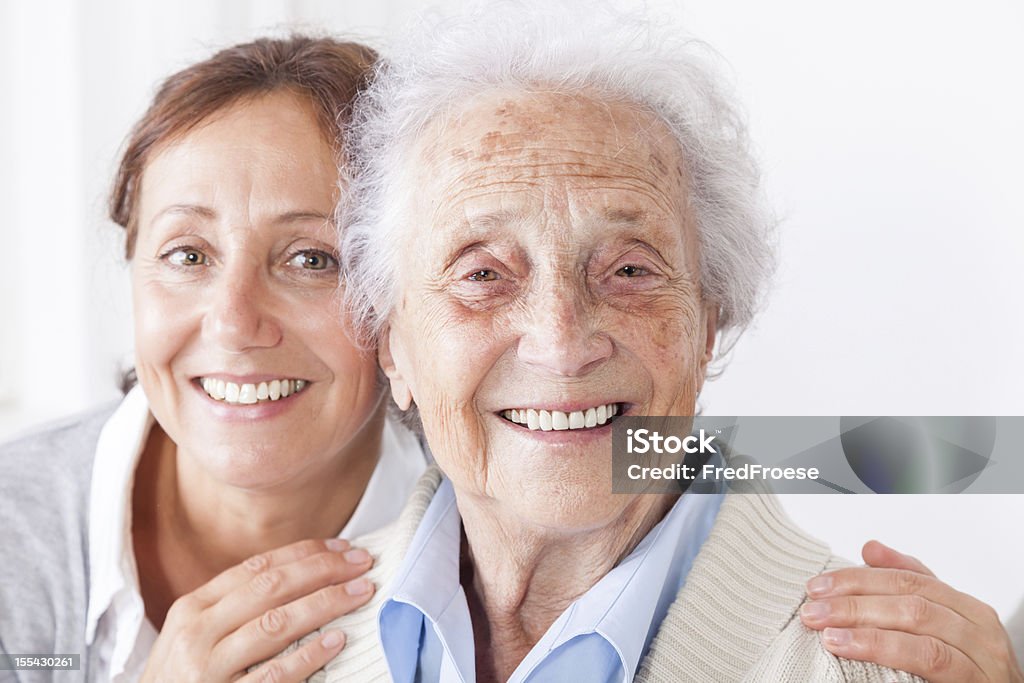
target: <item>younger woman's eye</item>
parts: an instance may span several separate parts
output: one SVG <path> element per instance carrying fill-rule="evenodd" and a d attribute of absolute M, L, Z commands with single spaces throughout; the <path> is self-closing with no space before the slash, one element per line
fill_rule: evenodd
<path fill-rule="evenodd" d="M 641 276 L 647 273 L 646 269 L 639 266 L 631 265 L 626 265 L 616 271 L 616 275 L 629 278 Z"/>
<path fill-rule="evenodd" d="M 331 255 L 319 250 L 303 250 L 292 256 L 288 263 L 293 266 L 307 270 L 318 271 L 322 271 L 338 265 L 336 259 Z"/>
<path fill-rule="evenodd" d="M 201 251 L 197 249 L 189 247 L 180 247 L 172 250 L 164 255 L 167 261 L 174 266 L 187 267 L 209 265 L 209 258 Z"/>
<path fill-rule="evenodd" d="M 481 269 L 470 274 L 467 279 L 474 281 L 480 282 L 493 281 L 499 279 L 498 275 L 495 271 L 486 269 Z"/>

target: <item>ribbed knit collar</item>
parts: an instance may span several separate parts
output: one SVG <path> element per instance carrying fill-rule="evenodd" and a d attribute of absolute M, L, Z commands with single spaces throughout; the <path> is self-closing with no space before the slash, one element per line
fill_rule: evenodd
<path fill-rule="evenodd" d="M 831 556 L 828 546 L 803 532 L 785 514 L 776 498 L 761 487 L 752 487 L 743 492 L 734 489 L 728 493 L 711 532 L 692 568 L 688 579 L 671 608 L 638 673 L 637 681 L 677 680 L 681 670 L 694 672 L 699 680 L 719 681 L 740 680 L 793 618 L 804 599 L 806 581 L 824 570 Z"/>

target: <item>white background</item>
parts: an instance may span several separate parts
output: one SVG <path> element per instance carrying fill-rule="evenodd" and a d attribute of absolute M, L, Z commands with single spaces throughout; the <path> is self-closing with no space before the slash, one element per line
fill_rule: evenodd
<path fill-rule="evenodd" d="M 763 161 L 770 195 L 783 217 L 781 267 L 768 309 L 741 342 L 725 375 L 705 388 L 705 413 L 723 415 L 886 415 L 1024 414 L 1024 320 L 1019 312 L 1024 285 L 1024 94 L 1024 6 L 1017 0 L 981 0 L 967 4 L 871 0 L 841 4 L 807 0 L 747 1 L 695 0 L 686 3 L 652 2 L 651 6 L 716 47 L 730 65 Z M 0 3 L 0 248 L 0 438 L 37 423 L 117 397 L 115 378 L 131 359 L 130 308 L 119 230 L 105 220 L 104 203 L 120 144 L 147 104 L 159 79 L 219 47 L 291 25 L 371 37 L 378 46 L 418 5 L 406 1 L 248 0 L 183 0 L 173 3 L 51 1 L 47 3 Z M 789 497 L 786 504 L 801 524 L 853 559 L 862 541 L 875 536 L 920 556 L 951 583 L 992 603 L 1006 617 L 1024 594 L 1024 496 L 868 497 Z"/>

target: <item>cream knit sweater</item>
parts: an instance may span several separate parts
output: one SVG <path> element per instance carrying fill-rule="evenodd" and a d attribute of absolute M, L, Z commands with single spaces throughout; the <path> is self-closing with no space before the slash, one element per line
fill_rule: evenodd
<path fill-rule="evenodd" d="M 837 682 L 858 681 L 884 683 L 922 681 L 915 676 L 833 656 L 821 646 L 818 634 L 803 627 L 797 613 L 805 598 L 804 582 L 821 571 L 846 565 L 831 554 L 827 546 L 805 534 L 787 518 L 774 496 L 766 493 L 728 493 L 709 536 L 700 551 L 681 590 L 661 626 L 634 680 L 645 683 L 757 681 Z M 353 542 L 371 552 L 377 560 L 367 576 L 380 588 L 372 600 L 360 610 L 336 620 L 324 628 L 339 628 L 347 634 L 346 648 L 322 670 L 309 679 L 314 683 L 389 681 L 389 674 L 376 630 L 376 615 L 388 592 L 388 587 L 442 478 L 439 470 L 432 466 L 423 476 L 400 517 L 389 526 Z"/>

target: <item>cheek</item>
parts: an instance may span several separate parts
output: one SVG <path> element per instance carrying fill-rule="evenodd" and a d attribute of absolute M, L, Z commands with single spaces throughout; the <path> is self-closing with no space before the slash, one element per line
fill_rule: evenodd
<path fill-rule="evenodd" d="M 354 336 L 349 325 L 334 318 L 337 313 L 331 302 L 325 301 L 323 307 L 315 307 L 308 311 L 293 310 L 289 314 L 288 321 L 296 323 L 284 328 L 284 337 L 293 339 L 314 352 L 329 368 L 336 377 L 343 379 L 348 376 L 361 377 L 371 374 L 376 375 L 377 367 L 376 352 L 360 350 L 353 341 Z"/>
<path fill-rule="evenodd" d="M 489 371 L 508 345 L 502 331 L 510 329 L 508 322 L 498 313 L 482 311 L 475 311 L 437 296 L 428 296 L 412 317 L 413 323 L 406 330 L 404 347 L 411 352 L 415 369 L 411 384 L 425 394 L 431 394 L 434 400 L 443 400 L 450 408 L 470 404 Z"/>
<path fill-rule="evenodd" d="M 176 296 L 167 288 L 151 283 L 133 283 L 133 305 L 136 365 L 140 374 L 159 371 L 163 365 L 167 365 L 197 329 L 197 318 L 187 298 Z"/>
<path fill-rule="evenodd" d="M 441 468 L 456 479 L 471 478 L 475 483 L 462 482 L 479 490 L 486 465 L 487 438 L 484 419 L 477 401 L 481 389 L 506 345 L 498 330 L 509 328 L 493 313 L 468 311 L 463 307 L 423 297 L 415 313 L 407 317 L 401 314 L 409 309 L 401 309 L 394 324 L 408 369 L 402 373 L 410 387 L 421 417 L 425 434 Z"/>
<path fill-rule="evenodd" d="M 698 301 L 690 297 L 682 297 L 653 306 L 639 308 L 628 316 L 629 320 L 615 325 L 621 331 L 619 338 L 624 348 L 634 353 L 653 382 L 656 397 L 673 402 L 677 409 L 688 411 L 701 383 L 705 335 L 704 324 Z"/>

